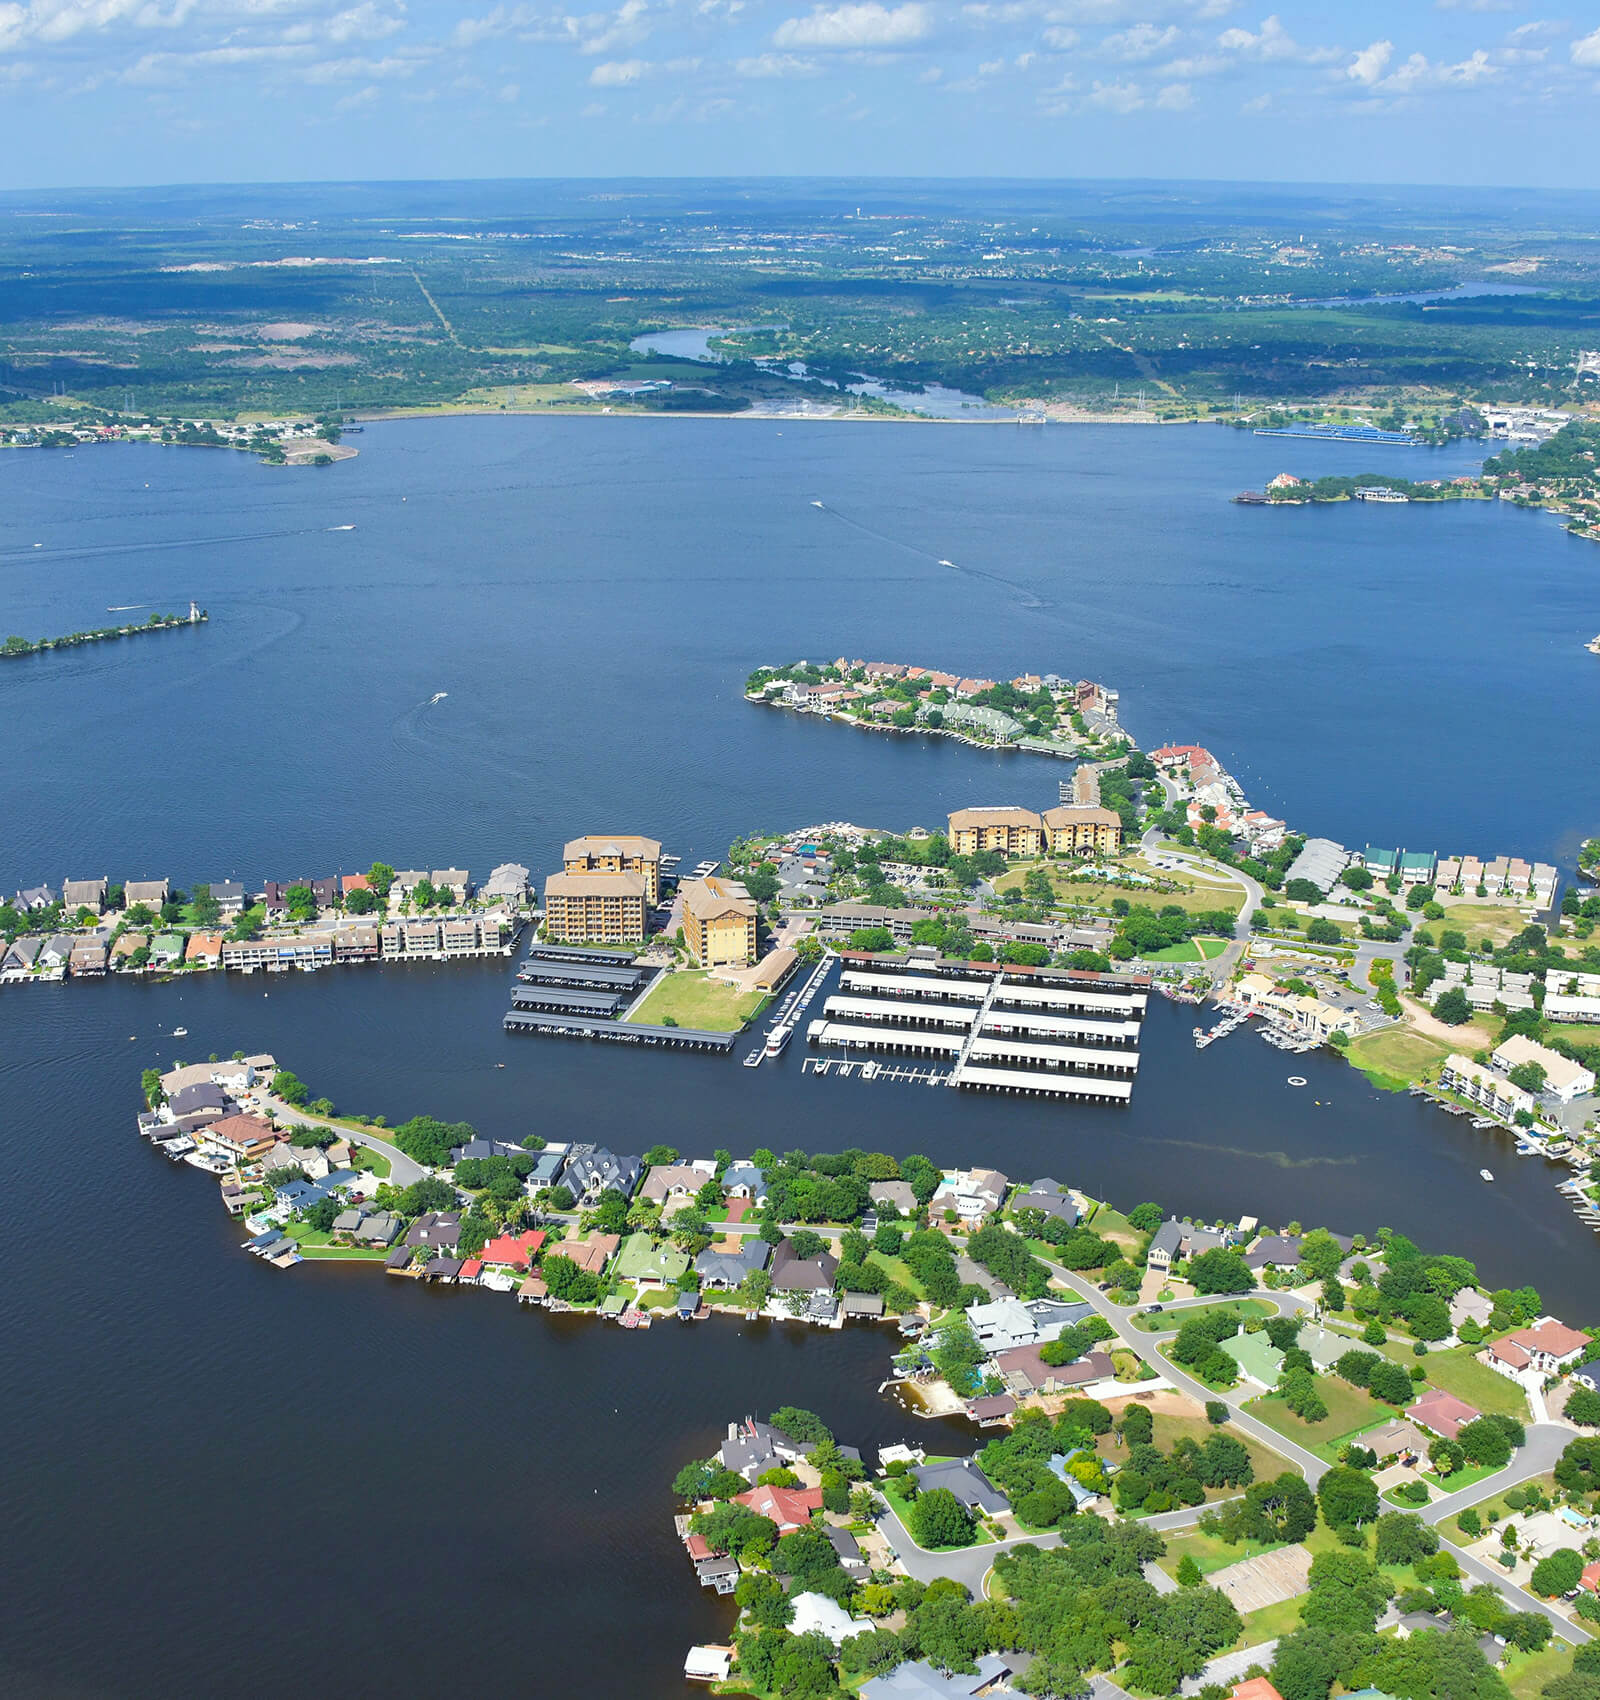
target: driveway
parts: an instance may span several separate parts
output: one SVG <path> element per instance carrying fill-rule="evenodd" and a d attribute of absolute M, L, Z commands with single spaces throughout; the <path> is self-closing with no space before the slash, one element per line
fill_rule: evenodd
<path fill-rule="evenodd" d="M 307 1115 L 282 1100 L 262 1091 L 259 1095 L 263 1104 L 280 1123 L 297 1126 L 335 1127 L 338 1134 L 353 1143 L 364 1146 L 388 1159 L 391 1165 L 390 1182 L 402 1188 L 424 1178 L 430 1172 L 390 1143 L 367 1130 Z"/>

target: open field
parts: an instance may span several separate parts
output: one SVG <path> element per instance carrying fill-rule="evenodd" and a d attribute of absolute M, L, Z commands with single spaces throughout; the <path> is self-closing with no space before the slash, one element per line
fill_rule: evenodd
<path fill-rule="evenodd" d="M 1408 1363 L 1421 1362 L 1428 1382 L 1457 1396 L 1481 1412 L 1509 1415 L 1526 1422 L 1529 1418 L 1528 1400 L 1519 1386 L 1479 1361 L 1474 1354 L 1481 1348 L 1458 1346 L 1443 1350 L 1431 1350 L 1421 1361 L 1412 1356 L 1396 1360 Z"/>
<path fill-rule="evenodd" d="M 1331 1376 L 1317 1376 L 1318 1389 L 1329 1415 L 1317 1424 L 1307 1424 L 1290 1411 L 1279 1394 L 1266 1394 L 1246 1406 L 1251 1415 L 1329 1462 L 1334 1462 L 1339 1445 L 1350 1435 L 1394 1418 L 1396 1411 L 1372 1398 L 1367 1392 Z"/>
<path fill-rule="evenodd" d="M 1173 891 L 1134 887 L 1105 880 L 1069 878 L 1067 867 L 1047 861 L 1013 865 L 993 883 L 999 892 L 1021 888 L 1027 872 L 1042 867 L 1050 877 L 1059 901 L 1070 905 L 1104 907 L 1121 897 L 1133 905 L 1158 909 L 1172 904 L 1190 913 L 1212 910 L 1226 910 L 1236 915 L 1244 903 L 1244 894 L 1238 884 L 1202 881 L 1187 875 L 1175 876 L 1149 866 L 1136 856 L 1125 857 L 1120 865 L 1161 880 L 1174 882 L 1178 888 Z"/>
<path fill-rule="evenodd" d="M 1400 1025 L 1356 1037 L 1345 1049 L 1346 1058 L 1379 1086 L 1399 1089 L 1421 1079 L 1424 1072 L 1434 1070 L 1449 1052 L 1447 1045 Z"/>
<path fill-rule="evenodd" d="M 1236 1317 L 1241 1321 L 1275 1314 L 1270 1306 L 1259 1300 L 1246 1298 L 1220 1302 L 1212 1305 L 1194 1306 L 1170 1312 L 1163 1312 L 1153 1316 L 1142 1314 L 1133 1319 L 1133 1327 L 1142 1332 L 1163 1332 L 1192 1319 L 1208 1319 L 1219 1314 Z"/>
<path fill-rule="evenodd" d="M 1145 953 L 1145 960 L 1161 962 L 1196 962 L 1214 960 L 1226 950 L 1229 941 L 1217 937 L 1201 936 L 1158 951 Z"/>
<path fill-rule="evenodd" d="M 732 1031 L 741 1028 L 759 1011 L 766 999 L 762 992 L 745 993 L 709 979 L 704 971 L 681 970 L 663 976 L 629 1019 L 644 1024 L 670 1024 L 710 1031 Z"/>
<path fill-rule="evenodd" d="M 1163 1451 L 1169 1451 L 1179 1439 L 1186 1436 L 1201 1445 L 1214 1429 L 1205 1416 L 1184 1416 L 1155 1409 L 1153 1416 L 1153 1443 Z M 1243 1445 L 1248 1453 L 1256 1479 L 1273 1478 L 1287 1470 L 1294 1471 L 1295 1466 L 1249 1435 L 1230 1425 L 1223 1425 L 1224 1431 Z M 1127 1450 L 1116 1438 L 1113 1432 L 1096 1440 L 1096 1451 L 1102 1456 L 1117 1463 L 1126 1462 Z M 1207 1502 L 1211 1503 L 1236 1496 L 1240 1490 L 1223 1488 L 1207 1491 Z M 1246 1555 L 1242 1552 L 1233 1552 L 1233 1560 Z"/>
<path fill-rule="evenodd" d="M 1444 901 L 1445 917 L 1438 921 L 1424 923 L 1438 938 L 1445 929 L 1465 932 L 1470 947 L 1476 949 L 1482 939 L 1489 939 L 1499 947 L 1525 928 L 1528 923 L 1522 912 L 1510 904 L 1498 905 L 1446 899 Z"/>

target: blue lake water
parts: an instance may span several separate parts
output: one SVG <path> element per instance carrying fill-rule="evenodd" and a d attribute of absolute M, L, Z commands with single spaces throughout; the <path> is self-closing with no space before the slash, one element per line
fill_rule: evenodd
<path fill-rule="evenodd" d="M 209 626 L 0 665 L 0 887 L 80 876 L 267 879 L 393 864 L 550 867 L 563 838 L 587 830 L 649 831 L 692 861 L 746 829 L 845 818 L 904 829 L 966 803 L 1054 801 L 1058 764 L 852 731 L 745 705 L 741 682 L 756 662 L 850 653 L 995 675 L 1054 670 L 1111 682 L 1139 738 L 1209 743 L 1265 808 L 1342 839 L 1569 860 L 1600 819 L 1595 763 L 1599 554 L 1548 519 L 1497 505 L 1259 510 L 1227 501 L 1280 470 L 1448 476 L 1475 465 L 1473 450 L 1363 449 L 1198 428 L 989 428 L 596 418 L 556 422 L 476 419 L 370 426 L 353 463 L 294 473 L 226 453 L 133 448 L 0 455 L 4 629 L 33 637 L 104 623 L 108 605 L 207 606 Z M 241 1576 L 263 1621 L 294 1628 L 297 1667 L 317 1691 L 456 1687 L 462 1669 L 514 1669 L 537 1641 L 541 1687 L 676 1697 L 684 1647 L 727 1629 L 671 1539 L 669 1478 L 733 1416 L 790 1399 L 814 1405 L 858 1443 L 901 1438 L 910 1421 L 874 1394 L 889 1348 L 878 1332 L 661 1326 L 642 1336 L 544 1318 L 488 1293 L 425 1294 L 366 1270 L 272 1272 L 244 1257 L 204 1178 L 166 1165 L 132 1137 L 138 1071 L 147 1061 L 268 1047 L 348 1110 L 462 1116 L 490 1132 L 713 1146 L 918 1149 L 1191 1211 L 1398 1228 L 1475 1257 L 1493 1282 L 1530 1279 L 1575 1320 L 1591 1320 L 1597 1253 L 1536 1164 L 1319 1056 L 1294 1060 L 1310 1087 L 1287 1088 L 1288 1061 L 1243 1034 L 1196 1055 L 1187 1011 L 1156 1007 L 1132 1109 L 1054 1108 L 800 1076 L 798 1047 L 773 1068 L 505 1037 L 506 963 L 159 985 L 16 987 L 0 992 L 0 1100 L 9 1267 L 0 1312 L 13 1360 L 4 1430 L 17 1567 L 0 1608 L 0 1691 L 23 1696 L 261 1693 L 283 1673 L 230 1603 Z"/>

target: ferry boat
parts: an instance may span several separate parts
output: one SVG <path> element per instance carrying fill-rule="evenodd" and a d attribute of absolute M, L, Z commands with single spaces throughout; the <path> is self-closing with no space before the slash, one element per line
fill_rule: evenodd
<path fill-rule="evenodd" d="M 781 1054 L 792 1035 L 792 1028 L 787 1025 L 780 1025 L 769 1032 L 765 1047 L 765 1057 L 776 1058 Z"/>

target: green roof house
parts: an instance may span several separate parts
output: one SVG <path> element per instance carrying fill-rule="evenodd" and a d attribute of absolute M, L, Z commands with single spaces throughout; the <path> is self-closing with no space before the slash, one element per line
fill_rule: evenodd
<path fill-rule="evenodd" d="M 640 1287 L 671 1285 L 688 1269 L 689 1257 L 669 1242 L 657 1244 L 648 1234 L 641 1231 L 630 1235 L 621 1248 L 615 1270 L 617 1278 Z"/>
<path fill-rule="evenodd" d="M 151 961 L 158 964 L 172 963 L 181 960 L 184 949 L 184 940 L 181 935 L 170 932 L 163 932 L 155 936 L 151 943 L 150 950 Z"/>
<path fill-rule="evenodd" d="M 1254 1333 L 1242 1333 L 1220 1342 L 1220 1349 L 1235 1360 L 1243 1376 L 1270 1391 L 1276 1386 L 1285 1355 L 1273 1346 L 1267 1334 L 1262 1331 Z"/>
<path fill-rule="evenodd" d="M 1426 884 L 1432 882 L 1437 862 L 1436 856 L 1430 852 L 1408 852 L 1400 857 L 1400 869 L 1402 881 L 1407 884 Z"/>
<path fill-rule="evenodd" d="M 1378 877 L 1386 877 L 1396 871 L 1398 857 L 1395 851 L 1368 846 L 1361 853 L 1362 862 L 1367 871 Z"/>

